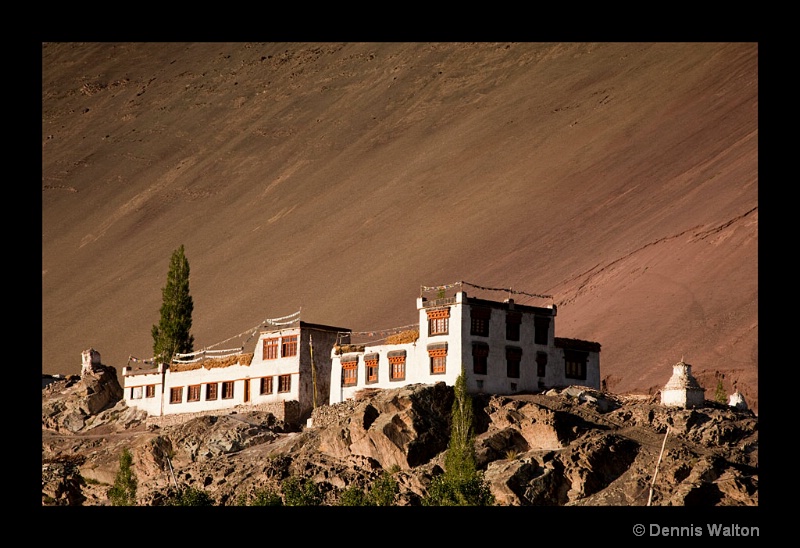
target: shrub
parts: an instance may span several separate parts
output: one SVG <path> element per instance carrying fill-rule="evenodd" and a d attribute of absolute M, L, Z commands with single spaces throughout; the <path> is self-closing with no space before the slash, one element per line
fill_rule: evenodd
<path fill-rule="evenodd" d="M 253 506 L 283 506 L 283 501 L 280 494 L 271 489 L 263 488 L 265 489 L 260 489 L 255 492 L 249 501 L 246 501 L 243 496 L 239 500 L 240 505 Z"/>
<path fill-rule="evenodd" d="M 308 480 L 302 481 L 298 478 L 293 476 L 283 481 L 281 485 L 284 498 L 284 504 L 287 506 L 318 506 L 322 504 L 323 496 L 315 482 Z"/>
<path fill-rule="evenodd" d="M 164 505 L 167 506 L 215 506 L 215 500 L 204 490 L 189 486 L 190 487 L 184 487 L 175 492 L 171 493 L 167 498 Z"/>
<path fill-rule="evenodd" d="M 338 503 L 339 506 L 368 506 L 367 498 L 363 490 L 357 484 L 352 484 L 344 490 L 340 496 Z"/>
<path fill-rule="evenodd" d="M 106 492 L 113 506 L 136 506 L 137 479 L 131 468 L 132 464 L 132 456 L 129 450 L 125 448 L 119 458 L 119 469 L 116 475 L 114 485 Z"/>

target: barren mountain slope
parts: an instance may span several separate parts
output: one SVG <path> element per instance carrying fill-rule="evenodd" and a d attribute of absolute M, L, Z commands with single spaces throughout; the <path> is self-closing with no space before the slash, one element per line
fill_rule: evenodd
<path fill-rule="evenodd" d="M 149 358 L 171 251 L 184 243 L 190 264 L 196 347 L 243 344 L 260 321 L 301 310 L 303 320 L 366 331 L 413 324 L 420 287 L 461 281 L 552 296 L 558 307 L 556 335 L 600 341 L 602 374 L 611 392 L 651 392 L 668 381 L 672 365 L 684 357 L 711 398 L 720 374 L 729 394 L 735 381 L 752 409 L 758 409 L 758 46 L 752 43 L 567 43 L 284 43 L 47 43 L 42 45 L 42 372 L 77 374 L 82 350 L 94 346 L 107 364 L 121 368 L 131 356 Z M 539 306 L 543 300 L 525 297 L 516 301 Z"/>

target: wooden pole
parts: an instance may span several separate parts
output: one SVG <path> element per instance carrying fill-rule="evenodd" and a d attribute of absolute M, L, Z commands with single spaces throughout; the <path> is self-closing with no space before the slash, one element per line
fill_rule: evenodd
<path fill-rule="evenodd" d="M 178 486 L 175 476 L 173 468 L 171 463 L 171 459 L 167 456 L 167 460 L 173 483 L 177 490 Z"/>
<path fill-rule="evenodd" d="M 658 469 L 663 456 L 664 451 L 667 437 L 669 432 L 669 426 L 667 426 L 660 454 L 658 459 L 653 477 L 651 483 L 647 506 L 651 506 L 652 499 L 653 495 L 653 489 L 656 479 L 658 473 Z"/>

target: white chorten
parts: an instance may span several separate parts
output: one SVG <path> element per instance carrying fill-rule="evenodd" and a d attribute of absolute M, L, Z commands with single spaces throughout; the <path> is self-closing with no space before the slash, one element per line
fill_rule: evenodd
<path fill-rule="evenodd" d="M 101 364 L 101 360 L 100 353 L 92 348 L 90 348 L 82 352 L 82 368 L 81 375 L 95 371 L 96 371 Z"/>
<path fill-rule="evenodd" d="M 742 410 L 747 410 L 748 406 L 743 395 L 737 391 L 730 395 L 728 405 L 737 409 Z"/>
<path fill-rule="evenodd" d="M 691 366 L 682 360 L 673 366 L 673 374 L 661 392 L 661 404 L 667 406 L 674 406 L 687 408 L 698 407 L 703 407 L 705 400 L 705 391 L 698 383 L 691 373 Z"/>

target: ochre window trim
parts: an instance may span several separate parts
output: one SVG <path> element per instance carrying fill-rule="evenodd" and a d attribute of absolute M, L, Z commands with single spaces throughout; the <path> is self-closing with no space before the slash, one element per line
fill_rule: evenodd
<path fill-rule="evenodd" d="M 446 373 L 446 354 L 442 355 L 431 355 L 430 359 L 431 361 L 431 374 L 442 374 Z"/>
<path fill-rule="evenodd" d="M 447 347 L 443 344 L 435 344 L 428 347 L 428 351 L 430 362 L 430 374 L 442 374 L 446 373 L 446 365 Z"/>
<path fill-rule="evenodd" d="M 446 307 L 444 308 L 427 310 L 427 316 L 428 320 L 437 319 L 444 319 L 450 317 L 450 307 Z"/>
<path fill-rule="evenodd" d="M 279 355 L 279 349 L 280 337 L 272 337 L 264 339 L 263 344 L 263 360 L 269 360 L 278 359 Z"/>
<path fill-rule="evenodd" d="M 390 380 L 398 381 L 399 380 L 405 380 L 406 372 L 405 367 L 406 357 L 404 353 L 403 355 L 393 356 L 388 356 L 388 360 L 391 366 Z"/>
<path fill-rule="evenodd" d="M 278 393 L 286 393 L 291 391 L 291 374 L 286 374 L 284 375 L 280 375 L 278 381 Z"/>
<path fill-rule="evenodd" d="M 341 361 L 342 369 L 342 386 L 355 386 L 357 383 L 357 377 L 358 361 L 356 358 L 355 360 Z"/>
<path fill-rule="evenodd" d="M 234 381 L 223 381 L 221 391 L 221 399 L 232 399 L 234 396 Z"/>
<path fill-rule="evenodd" d="M 448 334 L 449 328 L 450 307 L 446 307 L 444 308 L 427 310 L 428 326 L 428 330 L 429 336 L 441 335 Z"/>
<path fill-rule="evenodd" d="M 378 380 L 378 372 L 379 354 L 374 354 L 372 355 L 364 357 L 365 369 L 365 383 L 376 383 Z"/>
<path fill-rule="evenodd" d="M 281 345 L 281 357 L 290 357 L 298 355 L 298 345 L 299 335 L 289 335 L 282 337 Z"/>

